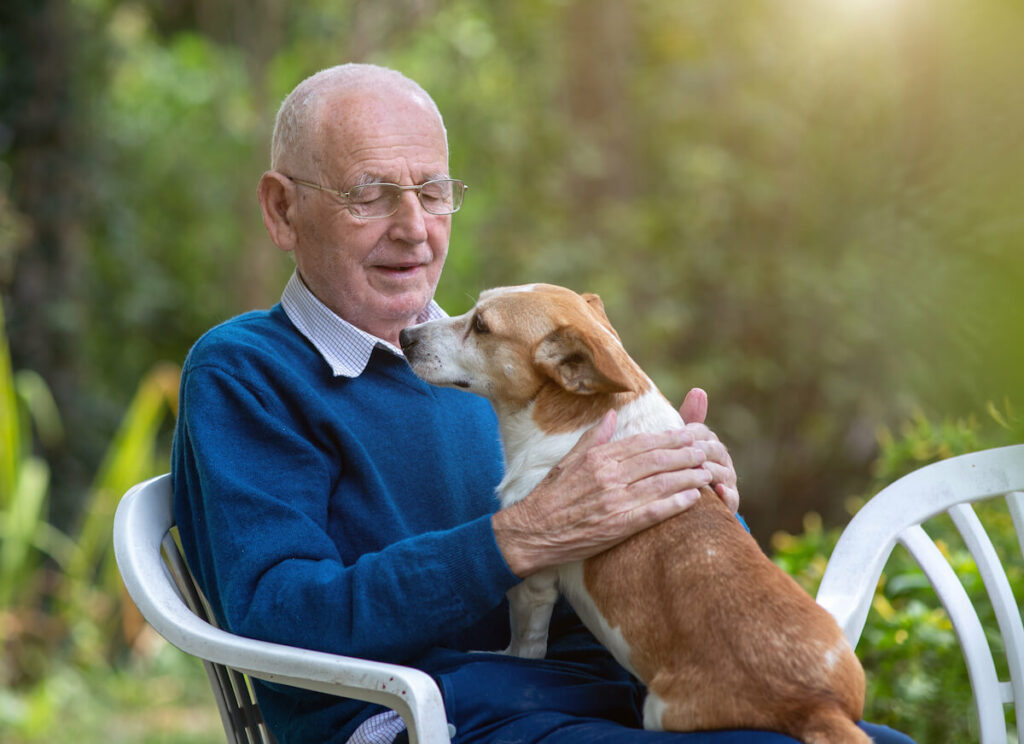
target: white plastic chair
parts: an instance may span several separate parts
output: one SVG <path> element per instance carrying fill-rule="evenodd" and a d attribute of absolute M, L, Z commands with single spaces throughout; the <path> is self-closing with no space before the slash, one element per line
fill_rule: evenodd
<path fill-rule="evenodd" d="M 140 483 L 129 490 L 119 504 L 114 520 L 114 546 L 116 560 L 127 590 L 146 620 L 175 647 L 202 659 L 211 683 L 228 740 L 237 744 L 274 744 L 273 736 L 266 728 L 246 676 L 384 705 L 398 712 L 407 726 L 411 744 L 450 744 L 449 730 L 439 689 L 431 677 L 417 669 L 296 648 L 245 638 L 221 630 L 211 623 L 208 608 L 195 586 L 172 535 L 172 488 L 169 474 Z"/>
<path fill-rule="evenodd" d="M 1017 741 L 1024 742 L 1024 632 L 1021 615 L 1000 560 L 971 503 L 1004 496 L 1021 546 L 1024 553 L 1024 445 L 1014 445 L 955 457 L 926 466 L 899 479 L 868 501 L 845 528 L 829 561 L 816 600 L 836 617 L 849 640 L 855 646 L 863 629 L 883 568 L 897 542 L 917 560 L 951 619 L 964 656 L 972 688 L 982 744 L 1008 741 L 1004 705 L 1015 704 Z M 977 613 L 957 575 L 920 524 L 944 511 L 950 515 L 977 565 L 994 610 L 1007 655 L 1010 681 L 999 681 L 990 647 Z"/>

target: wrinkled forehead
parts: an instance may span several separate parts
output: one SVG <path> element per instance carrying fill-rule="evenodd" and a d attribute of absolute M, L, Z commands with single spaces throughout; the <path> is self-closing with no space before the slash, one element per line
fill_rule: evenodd
<path fill-rule="evenodd" d="M 392 180 L 411 176 L 414 182 L 448 174 L 448 150 L 443 123 L 428 99 L 411 89 L 383 90 L 358 88 L 333 91 L 320 104 L 316 125 L 317 142 L 313 149 L 319 160 L 316 165 L 349 177 L 363 174 Z"/>

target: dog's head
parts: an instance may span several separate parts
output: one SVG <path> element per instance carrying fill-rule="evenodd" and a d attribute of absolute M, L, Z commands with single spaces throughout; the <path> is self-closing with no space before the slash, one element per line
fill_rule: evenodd
<path fill-rule="evenodd" d="M 518 410 L 536 400 L 543 390 L 553 388 L 579 397 L 643 392 L 649 381 L 627 355 L 606 316 L 598 295 L 582 295 L 554 285 L 537 284 L 485 290 L 472 310 L 460 316 L 426 323 L 401 332 L 401 345 L 416 375 L 433 384 L 466 389 L 490 399 L 499 409 Z"/>

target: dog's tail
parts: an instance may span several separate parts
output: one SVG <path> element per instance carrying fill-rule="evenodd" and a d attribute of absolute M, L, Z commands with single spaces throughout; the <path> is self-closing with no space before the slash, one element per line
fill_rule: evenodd
<path fill-rule="evenodd" d="M 833 708 L 818 711 L 806 721 L 798 738 L 807 744 L 871 744 L 872 739 L 854 723 L 848 715 L 838 708 Z"/>

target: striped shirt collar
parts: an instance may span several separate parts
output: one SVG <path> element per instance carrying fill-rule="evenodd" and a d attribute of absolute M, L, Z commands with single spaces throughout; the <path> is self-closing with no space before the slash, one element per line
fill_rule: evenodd
<path fill-rule="evenodd" d="M 287 284 L 281 298 L 281 305 L 292 324 L 311 342 L 331 368 L 334 376 L 357 377 L 364 371 L 375 348 L 380 347 L 400 357 L 405 358 L 399 348 L 360 329 L 338 316 L 319 300 L 307 287 L 296 270 Z M 415 322 L 419 323 L 446 317 L 446 313 L 432 300 Z"/>

